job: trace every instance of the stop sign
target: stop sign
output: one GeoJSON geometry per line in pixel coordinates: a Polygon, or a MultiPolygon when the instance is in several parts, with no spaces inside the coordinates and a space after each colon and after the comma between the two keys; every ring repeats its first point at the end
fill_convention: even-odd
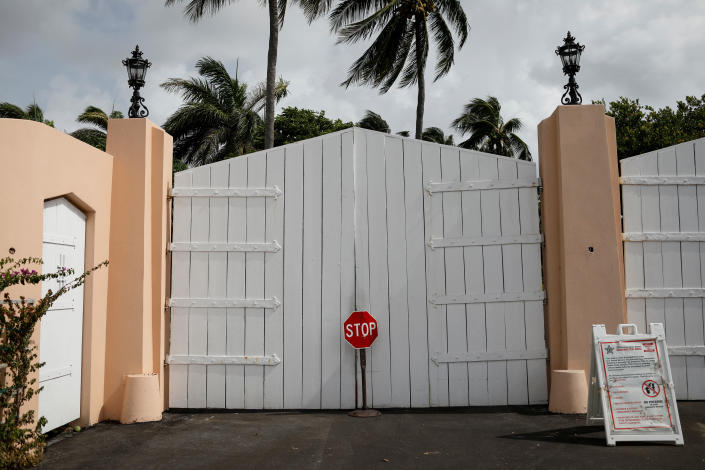
{"type": "Polygon", "coordinates": [[[360,349],[369,348],[378,335],[377,321],[366,311],[358,311],[352,313],[344,323],[344,338],[356,349],[360,349]]]}

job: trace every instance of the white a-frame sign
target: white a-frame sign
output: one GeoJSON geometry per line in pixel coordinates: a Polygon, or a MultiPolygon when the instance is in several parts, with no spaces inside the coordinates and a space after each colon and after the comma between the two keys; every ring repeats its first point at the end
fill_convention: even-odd
{"type": "Polygon", "coordinates": [[[608,335],[604,325],[593,325],[590,381],[587,420],[604,420],[607,444],[612,447],[619,441],[665,441],[680,445],[684,443],[668,356],[663,325],[659,323],[650,323],[648,334],[639,334],[634,324],[620,324],[616,334],[608,335]]]}

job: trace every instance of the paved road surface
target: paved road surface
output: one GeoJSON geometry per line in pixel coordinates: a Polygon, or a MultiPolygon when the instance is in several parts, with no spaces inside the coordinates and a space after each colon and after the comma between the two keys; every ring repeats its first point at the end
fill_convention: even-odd
{"type": "Polygon", "coordinates": [[[56,470],[80,468],[101,469],[307,469],[353,469],[516,468],[561,468],[601,470],[612,468],[688,469],[705,468],[705,402],[685,402],[679,404],[686,442],[684,447],[660,444],[620,444],[615,448],[606,447],[601,426],[585,426],[584,417],[552,415],[543,408],[506,408],[415,411],[388,411],[378,418],[368,419],[352,418],[341,412],[224,413],[165,413],[163,422],[127,425],[103,423],[78,433],[61,435],[51,441],[41,468],[56,470]]]}

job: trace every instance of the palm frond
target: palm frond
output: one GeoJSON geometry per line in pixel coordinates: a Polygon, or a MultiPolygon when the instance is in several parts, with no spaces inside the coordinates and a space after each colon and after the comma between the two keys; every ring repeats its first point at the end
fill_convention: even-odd
{"type": "Polygon", "coordinates": [[[442,16],[438,11],[433,11],[430,16],[431,22],[431,28],[438,51],[438,58],[436,66],[434,81],[436,81],[440,78],[448,73],[454,62],[454,50],[455,46],[452,34],[442,16]]]}
{"type": "Polygon", "coordinates": [[[81,128],[71,133],[70,135],[75,138],[81,141],[99,149],[105,151],[106,145],[106,133],[100,130],[93,128],[81,128]]]}
{"type": "Polygon", "coordinates": [[[382,30],[379,35],[372,44],[354,64],[350,67],[347,79],[341,84],[347,88],[350,84],[356,83],[369,84],[376,87],[380,85],[385,79],[391,67],[393,67],[397,58],[397,50],[396,45],[404,38],[407,28],[406,20],[404,18],[394,17],[382,30]]]}
{"type": "Polygon", "coordinates": [[[15,105],[8,102],[2,102],[0,105],[0,118],[25,119],[25,113],[20,107],[15,105]]]}
{"type": "Polygon", "coordinates": [[[371,15],[359,21],[350,24],[342,28],[338,32],[338,38],[337,43],[353,43],[359,40],[368,38],[377,31],[384,27],[387,22],[394,13],[394,9],[401,0],[392,0],[379,10],[375,12],[371,15]]]}
{"type": "Polygon", "coordinates": [[[422,136],[422,140],[427,141],[433,142],[441,144],[445,144],[446,140],[445,134],[440,128],[436,127],[430,127],[423,130],[422,136]]]}
{"type": "MultiPolygon", "coordinates": [[[[168,118],[163,127],[174,139],[174,154],[175,158],[192,166],[234,157],[252,149],[256,134],[262,126],[262,118],[258,114],[264,106],[266,91],[265,84],[259,84],[248,91],[247,84],[238,80],[237,75],[233,78],[221,62],[209,57],[204,57],[196,63],[200,77],[188,79],[172,78],[161,84],[162,88],[172,93],[180,94],[185,102],[168,118]]],[[[275,87],[275,97],[277,101],[288,94],[288,82],[280,78],[275,87]]]]}
{"type": "Polygon", "coordinates": [[[279,29],[282,29],[286,12],[287,6],[287,0],[277,0],[277,5],[278,23],[279,29]]]}
{"type": "Polygon", "coordinates": [[[337,32],[344,25],[353,23],[358,21],[365,17],[366,12],[370,11],[377,2],[377,0],[342,0],[331,13],[329,17],[331,31],[337,32]]]}
{"type": "Polygon", "coordinates": [[[508,134],[515,133],[522,129],[523,125],[522,121],[518,118],[512,118],[504,123],[502,127],[503,132],[508,134]]]}
{"type": "Polygon", "coordinates": [[[403,73],[399,86],[403,88],[417,83],[419,76],[424,73],[429,48],[427,24],[424,17],[417,15],[415,19],[414,30],[414,38],[413,45],[409,54],[410,59],[403,73]],[[417,58],[417,47],[421,47],[422,52],[420,62],[417,58]]]}
{"type": "Polygon", "coordinates": [[[364,116],[357,124],[357,126],[363,128],[377,131],[386,133],[390,133],[391,131],[390,127],[386,121],[378,114],[370,110],[367,110],[364,116]]]}
{"type": "Polygon", "coordinates": [[[233,80],[222,62],[208,56],[199,59],[196,63],[196,68],[199,74],[206,79],[210,86],[217,90],[218,100],[226,107],[232,107],[234,103],[236,93],[236,89],[238,85],[237,76],[233,80]]]}
{"type": "Polygon", "coordinates": [[[390,71],[381,85],[380,92],[383,94],[389,91],[396,81],[408,59],[414,36],[413,25],[409,22],[408,22],[406,31],[404,33],[403,38],[399,45],[393,65],[390,71]]]}
{"type": "Polygon", "coordinates": [[[208,103],[215,105],[219,105],[218,92],[208,81],[194,77],[188,80],[177,78],[170,78],[159,86],[170,93],[180,94],[185,101],[190,101],[208,103]]]}
{"type": "Polygon", "coordinates": [[[297,0],[297,2],[302,9],[306,18],[307,18],[309,24],[314,20],[328,13],[332,5],[332,0],[297,0]]]}
{"type": "Polygon", "coordinates": [[[468,37],[470,28],[463,8],[459,0],[435,0],[440,12],[443,16],[447,17],[451,25],[459,38],[459,49],[463,47],[468,37]]]}
{"type": "Polygon", "coordinates": [[[104,131],[107,131],[108,117],[106,113],[101,109],[97,107],[93,106],[89,106],[76,118],[77,122],[84,124],[91,124],[96,126],[104,131]]]}
{"type": "MultiPolygon", "coordinates": [[[[184,14],[191,22],[196,22],[206,14],[213,15],[219,11],[222,8],[234,2],[236,0],[191,0],[186,3],[184,10],[184,14]]],[[[182,2],[184,0],[166,0],[164,5],[168,7],[182,2]]]]}
{"type": "MultiPolygon", "coordinates": [[[[260,82],[255,86],[253,90],[249,92],[246,100],[243,106],[246,109],[258,112],[264,108],[266,96],[266,85],[264,82],[260,82]]],[[[275,102],[278,102],[289,94],[288,86],[291,82],[284,80],[281,76],[275,84],[274,90],[275,102]]]]}
{"type": "Polygon", "coordinates": [[[44,122],[44,117],[42,109],[34,102],[26,107],[25,112],[25,119],[40,122],[44,122]]]}
{"type": "Polygon", "coordinates": [[[460,147],[474,149],[495,154],[527,160],[531,160],[531,155],[527,145],[514,133],[523,126],[519,118],[513,118],[504,122],[501,112],[501,105],[496,97],[489,96],[485,99],[475,98],[465,105],[462,114],[452,122],[451,126],[463,135],[470,134],[469,138],[461,143],[460,147]]]}

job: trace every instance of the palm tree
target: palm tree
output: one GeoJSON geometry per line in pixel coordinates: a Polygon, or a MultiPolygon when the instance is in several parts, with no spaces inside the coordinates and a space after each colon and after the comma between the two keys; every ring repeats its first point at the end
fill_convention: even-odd
{"type": "Polygon", "coordinates": [[[96,127],[89,127],[81,128],[71,133],[70,135],[80,140],[101,150],[105,151],[107,134],[108,119],[121,119],[125,117],[121,112],[113,109],[109,115],[99,108],[94,106],[88,106],[77,118],[77,122],[84,124],[91,124],[96,127]]]}
{"type": "MultiPolygon", "coordinates": [[[[382,0],[374,2],[366,0],[342,0],[330,14],[331,29],[339,34],[338,43],[352,43],[372,37],[375,33],[380,32],[367,50],[350,67],[347,78],[341,85],[347,87],[355,82],[381,88],[380,93],[386,93],[401,75],[400,88],[418,84],[415,138],[422,139],[425,96],[425,78],[424,74],[430,42],[434,42],[438,50],[434,81],[448,73],[454,61],[455,41],[448,22],[459,39],[458,49],[462,48],[467,38],[469,29],[466,16],[459,0],[382,0]]],[[[324,14],[330,9],[332,0],[300,0],[309,21],[324,14]]]]}
{"type": "Polygon", "coordinates": [[[452,133],[447,136],[444,134],[443,130],[437,127],[429,127],[424,130],[422,134],[422,140],[427,141],[434,142],[440,144],[450,145],[454,145],[454,139],[452,133]]]}
{"type": "MultiPolygon", "coordinates": [[[[267,2],[269,17],[269,37],[265,96],[264,138],[265,150],[274,146],[274,131],[275,105],[278,87],[281,82],[281,77],[277,83],[276,76],[276,70],[278,46],[278,35],[283,23],[287,4],[287,0],[261,0],[261,4],[267,2]]],[[[225,6],[235,1],[233,0],[165,0],[165,6],[170,6],[182,1],[187,1],[184,11],[185,16],[192,22],[197,22],[207,13],[213,15],[225,6]]]]}
{"type": "MultiPolygon", "coordinates": [[[[189,79],[171,78],[160,85],[169,92],[180,94],[186,102],[168,118],[163,127],[174,139],[174,156],[187,164],[196,165],[213,162],[240,155],[252,149],[253,139],[262,120],[259,113],[265,105],[265,85],[261,83],[248,92],[247,84],[240,82],[236,76],[232,79],[222,62],[206,56],[196,63],[196,68],[200,76],[189,79]]],[[[276,101],[286,96],[288,83],[280,78],[274,89],[276,101]]]]}
{"type": "Polygon", "coordinates": [[[378,114],[370,110],[367,110],[364,116],[357,124],[357,126],[363,128],[377,131],[386,133],[390,133],[391,130],[387,122],[378,114]]]}
{"type": "Polygon", "coordinates": [[[26,107],[23,111],[19,106],[6,102],[2,102],[0,105],[0,118],[5,118],[29,120],[44,123],[54,128],[54,122],[51,120],[45,120],[42,109],[34,102],[26,107]]]}
{"type": "Polygon", "coordinates": [[[464,106],[463,114],[452,122],[452,127],[457,130],[463,135],[470,134],[469,138],[460,144],[460,147],[531,161],[531,154],[526,143],[515,134],[524,126],[519,118],[512,118],[505,122],[500,113],[502,109],[497,98],[489,95],[486,99],[476,98],[464,106]]]}

